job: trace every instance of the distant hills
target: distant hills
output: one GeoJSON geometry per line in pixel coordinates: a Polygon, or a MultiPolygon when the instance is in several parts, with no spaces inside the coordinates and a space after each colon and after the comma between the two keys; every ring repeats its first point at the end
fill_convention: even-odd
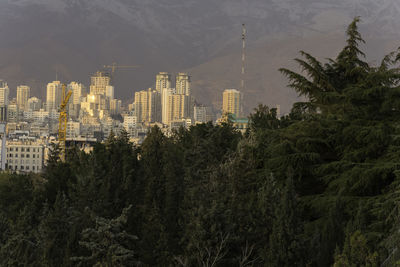
{"type": "Polygon", "coordinates": [[[301,1],[287,0],[218,0],[145,0],[8,0],[0,2],[0,78],[8,81],[14,93],[16,85],[24,83],[30,84],[37,95],[45,96],[44,85],[55,78],[56,73],[64,81],[76,80],[89,84],[89,75],[105,64],[116,63],[142,66],[135,70],[121,70],[116,75],[116,95],[126,101],[132,101],[134,92],[153,85],[155,74],[159,71],[176,72],[186,70],[193,76],[193,90],[198,101],[218,107],[221,100],[221,93],[224,88],[239,87],[240,59],[241,45],[240,40],[241,24],[246,23],[248,31],[248,55],[245,100],[247,111],[261,102],[271,105],[281,104],[283,111],[288,111],[297,95],[285,86],[286,82],[276,69],[283,66],[294,67],[292,60],[299,50],[305,50],[323,58],[334,56],[344,43],[343,30],[355,15],[362,16],[363,23],[360,28],[368,42],[367,48],[373,56],[369,60],[376,60],[381,56],[373,52],[378,49],[389,52],[399,46],[400,4],[395,0],[347,0],[329,1],[305,0],[301,1]]]}

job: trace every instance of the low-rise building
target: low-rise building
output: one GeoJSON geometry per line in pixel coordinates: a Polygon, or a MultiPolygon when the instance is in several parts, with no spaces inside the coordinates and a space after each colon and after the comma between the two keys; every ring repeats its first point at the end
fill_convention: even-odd
{"type": "Polygon", "coordinates": [[[28,141],[8,141],[7,144],[6,163],[8,169],[19,172],[31,172],[38,173],[42,171],[44,166],[44,145],[36,142],[28,141]]]}

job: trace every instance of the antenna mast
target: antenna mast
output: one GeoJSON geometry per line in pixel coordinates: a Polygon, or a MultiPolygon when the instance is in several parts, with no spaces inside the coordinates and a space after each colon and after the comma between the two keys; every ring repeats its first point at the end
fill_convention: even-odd
{"type": "Polygon", "coordinates": [[[242,24],[242,62],[241,79],[241,91],[244,92],[245,86],[245,58],[246,40],[246,29],[245,24],[242,24]]]}

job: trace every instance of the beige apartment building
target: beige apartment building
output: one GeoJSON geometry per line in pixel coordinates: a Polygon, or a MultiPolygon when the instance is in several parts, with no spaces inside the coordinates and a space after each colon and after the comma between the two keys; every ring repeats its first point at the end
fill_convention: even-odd
{"type": "Polygon", "coordinates": [[[223,93],[223,106],[222,110],[223,114],[229,114],[233,115],[237,118],[241,116],[241,94],[238,90],[234,89],[226,89],[223,93]]]}
{"type": "Polygon", "coordinates": [[[183,94],[172,94],[168,96],[168,103],[167,112],[168,110],[167,120],[166,124],[170,124],[172,122],[177,120],[181,120],[187,118],[189,115],[189,97],[183,94]]]}

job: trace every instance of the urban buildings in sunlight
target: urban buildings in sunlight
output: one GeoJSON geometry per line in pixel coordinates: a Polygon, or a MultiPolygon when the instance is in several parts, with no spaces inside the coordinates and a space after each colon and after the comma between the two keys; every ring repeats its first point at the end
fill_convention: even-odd
{"type": "MultiPolygon", "coordinates": [[[[66,84],[66,92],[72,93],[66,108],[68,115],[66,126],[66,142],[82,145],[86,150],[95,142],[101,142],[107,139],[111,132],[116,134],[125,130],[132,143],[141,144],[146,136],[150,128],[156,125],[168,136],[181,127],[187,128],[200,123],[225,123],[229,121],[240,130],[246,129],[247,121],[241,113],[242,99],[242,93],[235,89],[226,89],[221,97],[223,104],[220,111],[215,111],[212,106],[207,106],[197,102],[192,94],[191,81],[191,76],[181,72],[175,76],[167,72],[159,72],[155,78],[155,88],[150,88],[136,92],[132,92],[133,101],[128,103],[116,98],[112,75],[104,71],[97,71],[90,78],[90,85],[86,86],[78,81],[71,81],[66,84]],[[222,115],[217,118],[216,113],[222,115]]],[[[6,149],[5,161],[7,168],[21,172],[40,172],[43,168],[48,157],[51,145],[58,142],[60,107],[63,97],[62,87],[64,82],[57,80],[48,83],[46,87],[46,98],[42,101],[39,97],[31,95],[31,89],[29,85],[21,85],[16,87],[16,98],[10,99],[10,89],[6,81],[0,80],[0,122],[5,125],[6,149]]]]}

